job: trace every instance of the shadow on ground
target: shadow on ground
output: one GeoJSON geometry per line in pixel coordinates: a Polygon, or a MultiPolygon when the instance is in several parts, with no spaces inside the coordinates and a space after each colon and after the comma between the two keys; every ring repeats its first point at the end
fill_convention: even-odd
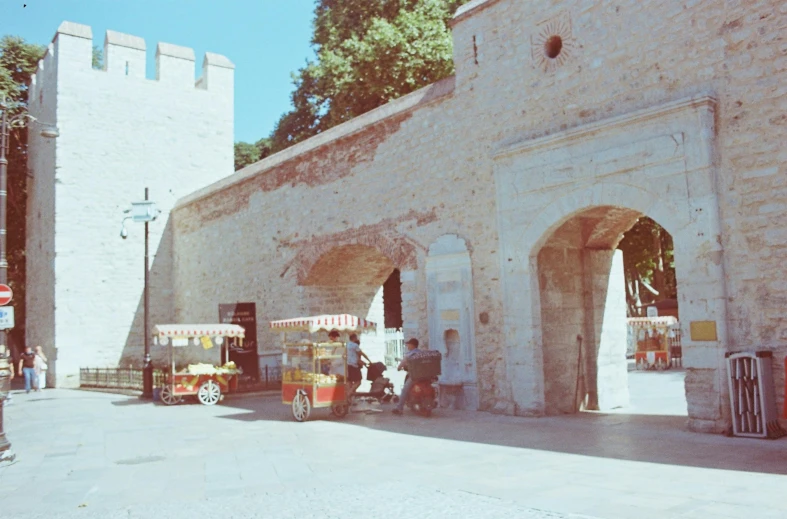
{"type": "MultiPolygon", "coordinates": [[[[349,427],[360,427],[403,434],[517,448],[532,449],[611,459],[774,474],[787,474],[787,440],[756,440],[690,432],[686,428],[687,416],[586,413],[553,417],[529,418],[494,415],[490,413],[437,409],[429,419],[408,413],[401,417],[391,414],[392,405],[382,405],[382,413],[353,413],[342,419],[335,418],[326,408],[313,410],[310,420],[342,423],[349,427]]],[[[221,404],[228,410],[217,419],[248,421],[294,421],[288,406],[281,403],[278,395],[251,398],[229,397],[221,404]]]]}

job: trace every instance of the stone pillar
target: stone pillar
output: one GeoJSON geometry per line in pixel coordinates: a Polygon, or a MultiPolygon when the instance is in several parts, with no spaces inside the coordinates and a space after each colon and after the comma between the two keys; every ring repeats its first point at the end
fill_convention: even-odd
{"type": "Polygon", "coordinates": [[[586,409],[604,411],[629,405],[629,396],[626,354],[627,338],[625,282],[622,251],[583,249],[584,258],[586,297],[586,333],[584,337],[587,399],[586,409]]]}

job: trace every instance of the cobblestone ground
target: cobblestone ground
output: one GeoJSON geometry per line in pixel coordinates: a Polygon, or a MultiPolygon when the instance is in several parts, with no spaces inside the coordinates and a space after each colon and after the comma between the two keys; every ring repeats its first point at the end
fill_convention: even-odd
{"type": "Polygon", "coordinates": [[[408,414],[399,418],[374,407],[339,420],[318,409],[308,423],[296,423],[276,395],[232,397],[212,408],[191,403],[168,408],[123,395],[47,389],[42,394],[17,394],[6,410],[6,428],[18,461],[0,468],[0,518],[187,518],[212,516],[246,518],[374,517],[563,518],[640,519],[787,518],[783,495],[787,484],[787,441],[755,441],[684,432],[685,417],[584,414],[572,417],[530,419],[439,409],[430,420],[408,414]]]}
{"type": "Polygon", "coordinates": [[[200,502],[189,501],[133,506],[118,510],[104,510],[90,511],[88,507],[65,514],[36,513],[23,516],[28,519],[44,519],[52,517],[68,517],[92,519],[115,518],[131,519],[148,518],[192,519],[196,517],[224,517],[241,519],[267,517],[286,519],[353,519],[358,518],[399,519],[412,517],[435,518],[455,518],[592,519],[585,516],[558,513],[528,508],[513,503],[460,491],[448,492],[399,483],[364,485],[362,491],[352,486],[328,486],[278,492],[264,492],[258,495],[241,498],[213,499],[200,502]]]}

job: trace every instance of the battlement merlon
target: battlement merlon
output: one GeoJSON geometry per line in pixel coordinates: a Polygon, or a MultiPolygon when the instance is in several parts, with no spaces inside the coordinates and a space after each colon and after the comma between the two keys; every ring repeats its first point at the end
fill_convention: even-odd
{"type": "Polygon", "coordinates": [[[118,75],[124,75],[130,77],[144,79],[146,71],[146,45],[143,38],[110,30],[107,30],[104,45],[104,68],[109,74],[118,75]]]}
{"type": "MultiPolygon", "coordinates": [[[[92,68],[93,36],[91,26],[65,21],[59,27],[53,41],[54,50],[45,56],[43,65],[39,63],[39,68],[46,66],[49,59],[55,59],[60,70],[83,70],[92,68]]],[[[107,30],[104,43],[104,73],[142,79],[146,78],[146,44],[143,38],[110,30],[107,30]]],[[[195,88],[195,57],[193,49],[162,42],[156,46],[156,80],[163,84],[195,88]]],[[[196,82],[196,88],[231,94],[234,92],[234,65],[227,57],[207,51],[202,64],[202,75],[196,82]]]]}
{"type": "Polygon", "coordinates": [[[202,66],[203,72],[202,77],[198,80],[196,84],[198,88],[207,89],[213,91],[222,91],[232,93],[234,90],[234,73],[235,65],[225,56],[206,51],[202,66]]]}
{"type": "Polygon", "coordinates": [[[194,88],[195,56],[193,49],[166,43],[158,43],[156,53],[156,79],[163,83],[189,88],[194,88]]]}

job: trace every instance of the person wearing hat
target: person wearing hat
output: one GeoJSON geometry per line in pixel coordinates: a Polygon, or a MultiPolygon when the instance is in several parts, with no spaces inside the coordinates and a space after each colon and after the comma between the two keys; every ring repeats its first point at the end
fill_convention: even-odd
{"type": "MultiPolygon", "coordinates": [[[[401,415],[410,392],[412,386],[414,382],[412,378],[407,377],[401,391],[399,402],[396,408],[392,412],[397,415],[401,415]]],[[[397,370],[405,369],[407,366],[408,359],[414,355],[419,345],[419,340],[412,338],[406,342],[407,347],[407,351],[404,355],[404,357],[398,365],[397,370]]]]}

